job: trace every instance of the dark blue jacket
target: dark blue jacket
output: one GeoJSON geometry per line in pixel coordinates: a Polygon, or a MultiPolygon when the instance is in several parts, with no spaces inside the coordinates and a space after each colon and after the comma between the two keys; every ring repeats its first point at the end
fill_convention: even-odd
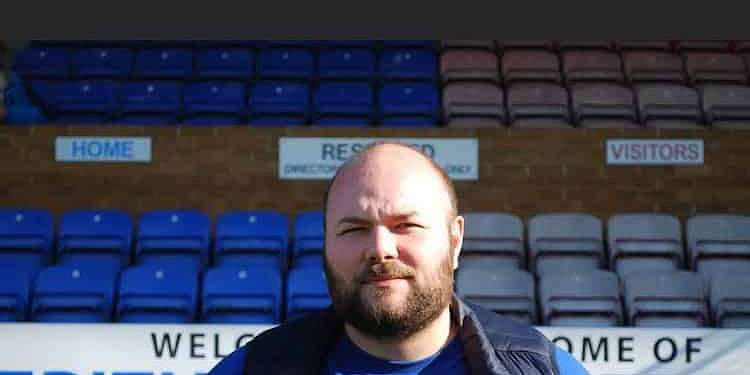
{"type": "MultiPolygon", "coordinates": [[[[462,341],[469,371],[474,375],[532,375],[536,374],[553,375],[587,375],[586,371],[571,357],[552,343],[542,334],[531,326],[508,319],[474,304],[467,303],[455,297],[451,307],[452,317],[460,327],[459,336],[462,341]]],[[[325,363],[329,350],[343,331],[343,325],[330,308],[305,316],[265,331],[214,367],[209,375],[271,374],[280,375],[318,375],[325,363]]]]}

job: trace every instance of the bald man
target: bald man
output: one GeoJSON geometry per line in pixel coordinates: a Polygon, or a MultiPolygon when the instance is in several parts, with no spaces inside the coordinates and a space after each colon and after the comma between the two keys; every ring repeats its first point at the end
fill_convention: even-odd
{"type": "Polygon", "coordinates": [[[332,303],[329,308],[267,330],[217,365],[210,374],[307,374],[338,375],[383,374],[534,374],[577,375],[587,373],[568,353],[558,348],[532,327],[509,319],[459,299],[453,292],[454,272],[458,266],[464,230],[464,219],[458,213],[457,200],[451,180],[434,161],[410,146],[388,142],[371,145],[343,165],[331,181],[324,200],[325,214],[324,270],[332,303]]]}

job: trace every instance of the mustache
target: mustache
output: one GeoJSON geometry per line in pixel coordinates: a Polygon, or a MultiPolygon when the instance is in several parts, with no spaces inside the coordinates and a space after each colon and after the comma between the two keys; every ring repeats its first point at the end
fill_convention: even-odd
{"type": "Polygon", "coordinates": [[[369,265],[366,269],[361,272],[358,277],[358,281],[362,283],[370,281],[387,279],[402,278],[413,278],[415,275],[415,271],[410,267],[396,261],[389,261],[391,262],[378,263],[369,265]]]}

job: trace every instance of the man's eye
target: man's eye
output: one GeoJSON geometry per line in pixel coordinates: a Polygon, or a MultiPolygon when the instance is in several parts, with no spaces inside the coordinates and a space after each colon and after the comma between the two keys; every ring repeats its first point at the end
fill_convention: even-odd
{"type": "Polygon", "coordinates": [[[421,227],[421,226],[415,223],[401,223],[397,225],[397,228],[401,230],[419,227],[421,227]]]}
{"type": "Polygon", "coordinates": [[[364,229],[364,227],[349,227],[351,228],[346,228],[340,231],[339,234],[340,235],[360,231],[364,229]]]}

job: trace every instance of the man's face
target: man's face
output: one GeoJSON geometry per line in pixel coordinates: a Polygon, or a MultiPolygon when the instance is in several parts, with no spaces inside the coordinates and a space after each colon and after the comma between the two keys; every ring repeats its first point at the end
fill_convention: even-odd
{"type": "Polygon", "coordinates": [[[336,311],[350,324],[364,333],[379,337],[406,337],[418,331],[434,320],[450,304],[453,287],[453,273],[463,230],[462,218],[451,219],[449,197],[439,177],[427,162],[411,151],[392,147],[386,152],[377,152],[361,164],[353,165],[338,178],[329,195],[326,222],[325,267],[331,297],[336,311]]]}

